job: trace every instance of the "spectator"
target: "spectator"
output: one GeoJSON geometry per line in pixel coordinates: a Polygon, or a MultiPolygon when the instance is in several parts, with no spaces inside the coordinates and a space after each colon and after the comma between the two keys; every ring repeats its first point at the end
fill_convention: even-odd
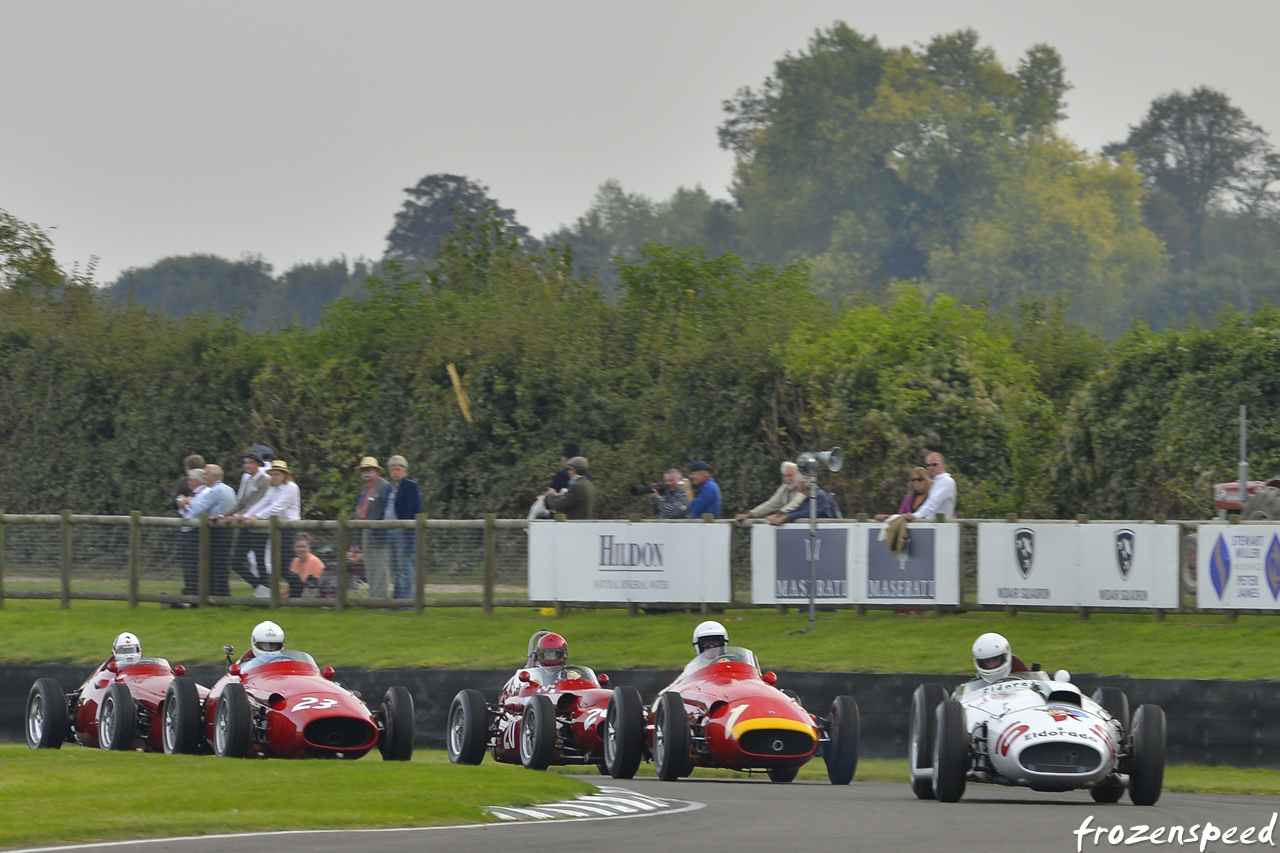
{"type": "Polygon", "coordinates": [[[910,520],[934,521],[938,514],[950,520],[956,518],[956,507],[958,495],[955,481],[947,471],[944,457],[939,453],[933,452],[926,455],[926,467],[932,479],[927,500],[916,510],[905,515],[910,520]]]}
{"type": "Polygon", "coordinates": [[[588,473],[588,462],[584,457],[576,456],[568,460],[567,468],[570,475],[568,490],[563,494],[558,494],[548,487],[545,500],[546,506],[554,513],[563,513],[570,520],[586,520],[595,518],[595,506],[597,498],[597,488],[588,473]]]}
{"type": "Polygon", "coordinates": [[[549,488],[556,493],[560,493],[569,487],[570,478],[568,467],[569,460],[581,455],[580,446],[575,443],[565,443],[560,459],[562,467],[553,478],[549,488]]]}
{"type": "Polygon", "coordinates": [[[655,491],[651,493],[650,503],[653,511],[658,518],[672,519],[677,518],[687,518],[690,499],[685,487],[687,483],[679,469],[673,468],[664,472],[664,481],[666,488],[665,494],[660,494],[655,491]]]}
{"type": "Polygon", "coordinates": [[[786,514],[797,507],[805,498],[798,488],[800,478],[798,466],[793,461],[786,461],[781,464],[782,483],[770,498],[746,513],[737,514],[734,520],[741,521],[751,518],[764,518],[776,513],[786,514]]]}
{"type": "MultiPolygon", "coordinates": [[[[286,463],[281,460],[275,460],[270,471],[272,484],[263,497],[243,515],[232,518],[253,525],[259,520],[277,516],[283,521],[300,521],[300,492],[286,463]]],[[[268,581],[270,575],[272,554],[268,545],[264,544],[264,569],[254,591],[254,597],[265,598],[270,597],[268,581]]],[[[286,550],[292,547],[293,529],[284,529],[281,535],[281,545],[286,550]]]]}
{"type": "MultiPolygon", "coordinates": [[[[789,512],[772,514],[767,518],[770,524],[779,525],[790,522],[802,522],[810,520],[811,516],[813,499],[809,498],[809,481],[801,476],[797,485],[802,502],[789,512]]],[[[815,482],[817,518],[838,518],[842,517],[831,493],[822,490],[815,482]]]]}
{"type": "MultiPolygon", "coordinates": [[[[391,596],[391,575],[385,530],[362,530],[361,558],[365,569],[370,598],[384,599],[391,596]]],[[[375,457],[367,456],[360,461],[359,470],[366,484],[357,501],[356,508],[356,519],[383,520],[390,484],[381,474],[382,469],[375,457]]]]}
{"type": "MultiPolygon", "coordinates": [[[[931,478],[927,470],[921,467],[912,468],[908,490],[895,514],[902,515],[909,514],[920,508],[927,498],[931,483],[931,478]]],[[[875,521],[883,521],[889,518],[890,514],[881,513],[875,516],[875,521]]]]}
{"type": "Polygon", "coordinates": [[[252,446],[252,450],[257,451],[263,460],[263,467],[265,471],[269,471],[273,466],[274,452],[271,447],[263,444],[257,444],[252,446]]]}
{"type": "MultiPolygon", "coordinates": [[[[199,531],[193,526],[185,525],[180,528],[177,537],[177,551],[178,561],[184,577],[184,594],[195,594],[194,585],[191,592],[187,592],[186,579],[198,577],[199,531]]],[[[200,467],[187,471],[186,482],[190,495],[178,495],[175,500],[181,516],[185,519],[191,519],[195,517],[190,507],[195,497],[205,491],[203,471],[200,467]]]]}
{"type": "Polygon", "coordinates": [[[308,587],[319,589],[320,579],[326,567],[321,559],[313,553],[311,536],[304,531],[298,531],[294,537],[293,546],[294,557],[283,577],[288,584],[290,597],[300,598],[308,587]]]}
{"type": "MultiPolygon", "coordinates": [[[[261,451],[255,447],[248,449],[242,457],[243,471],[237,491],[235,505],[225,514],[228,518],[243,515],[263,498],[271,485],[270,476],[263,470],[264,460],[261,451]]],[[[265,566],[264,550],[266,542],[265,532],[240,529],[233,532],[229,564],[231,569],[253,587],[259,586],[262,575],[258,571],[258,564],[265,566]]],[[[231,594],[228,586],[225,594],[231,594]]]]}
{"type": "MultiPolygon", "coordinates": [[[[421,493],[417,483],[407,478],[407,461],[403,456],[395,455],[388,460],[388,472],[391,481],[385,504],[383,518],[389,520],[412,520],[422,511],[421,493]]],[[[414,587],[414,556],[416,541],[416,530],[393,529],[386,532],[390,567],[393,580],[394,597],[398,599],[412,598],[414,587]]]]}
{"type": "Polygon", "coordinates": [[[690,480],[694,488],[690,489],[686,484],[686,490],[690,498],[689,517],[700,518],[708,512],[714,517],[719,518],[722,510],[722,502],[720,490],[712,475],[712,468],[704,461],[695,461],[690,466],[690,480]]]}
{"type": "Polygon", "coordinates": [[[179,510],[183,507],[179,502],[179,498],[190,498],[194,491],[190,484],[188,473],[194,469],[203,468],[205,464],[203,457],[197,454],[193,454],[186,457],[183,461],[183,474],[175,483],[170,495],[169,504],[171,508],[179,510]]]}
{"type": "MultiPolygon", "coordinates": [[[[198,519],[202,515],[221,517],[232,510],[236,501],[236,494],[223,480],[224,473],[222,467],[211,463],[202,470],[202,487],[196,490],[195,496],[186,506],[185,511],[190,513],[189,517],[198,519]]],[[[210,529],[210,595],[225,596],[230,594],[227,578],[226,563],[231,531],[222,526],[210,529]]],[[[198,542],[197,538],[197,561],[193,562],[189,571],[184,565],[184,595],[195,595],[199,594],[198,577],[198,542]]]]}

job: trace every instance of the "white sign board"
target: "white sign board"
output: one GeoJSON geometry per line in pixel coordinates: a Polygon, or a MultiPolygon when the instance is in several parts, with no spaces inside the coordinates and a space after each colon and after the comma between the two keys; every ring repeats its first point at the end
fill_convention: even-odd
{"type": "MultiPolygon", "coordinates": [[[[905,552],[894,556],[878,537],[885,524],[876,523],[819,524],[816,599],[827,603],[912,605],[959,604],[960,528],[955,524],[918,523],[910,525],[911,540],[905,552]]],[[[810,539],[808,524],[790,524],[779,527],[759,524],[752,526],[752,601],[758,604],[802,603],[808,601],[810,539]]]]}
{"type": "Polygon", "coordinates": [[[529,599],[538,601],[626,602],[647,603],[730,603],[732,599],[730,573],[730,527],[726,524],[641,522],[546,522],[532,522],[529,527],[529,599]]]}
{"type": "Polygon", "coordinates": [[[1073,606],[1077,603],[1078,536],[1075,524],[985,523],[978,526],[978,602],[982,604],[1073,606]]]}
{"type": "Polygon", "coordinates": [[[1217,525],[1201,524],[1198,530],[1197,563],[1197,605],[1202,608],[1258,609],[1280,609],[1280,525],[1217,525]]]}
{"type": "Polygon", "coordinates": [[[1078,604],[1093,608],[1116,607],[1146,607],[1176,609],[1179,605],[1180,529],[1175,525],[1089,523],[1079,525],[1079,573],[1078,604]]]}

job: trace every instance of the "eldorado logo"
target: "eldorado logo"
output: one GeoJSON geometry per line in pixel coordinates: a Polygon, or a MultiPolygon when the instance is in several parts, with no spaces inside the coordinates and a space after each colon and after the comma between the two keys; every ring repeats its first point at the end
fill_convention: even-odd
{"type": "Polygon", "coordinates": [[[1022,528],[1015,531],[1014,538],[1015,555],[1019,569],[1024,579],[1028,577],[1032,568],[1035,547],[1034,542],[1035,535],[1033,530],[1028,528],[1022,528]]]}
{"type": "Polygon", "coordinates": [[[1118,566],[1123,579],[1127,580],[1132,569],[1135,551],[1135,532],[1130,529],[1123,529],[1116,532],[1115,547],[1118,566]]]}

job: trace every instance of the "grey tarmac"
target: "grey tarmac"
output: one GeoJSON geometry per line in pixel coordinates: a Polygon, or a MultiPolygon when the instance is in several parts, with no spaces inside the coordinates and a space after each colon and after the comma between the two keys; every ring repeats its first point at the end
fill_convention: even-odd
{"type": "MultiPolygon", "coordinates": [[[[916,800],[906,784],[858,783],[843,788],[816,782],[775,785],[763,780],[694,778],[670,784],[645,778],[608,784],[632,789],[648,796],[706,805],[677,813],[599,821],[504,823],[480,827],[353,833],[342,832],[252,835],[98,847],[104,853],[310,853],[407,853],[424,850],[484,853],[508,849],[524,853],[696,851],[747,853],[754,851],[946,851],[950,853],[1051,853],[1081,850],[1201,850],[1200,844],[1110,844],[1105,833],[1078,838],[1075,831],[1091,816],[1091,828],[1122,826],[1126,840],[1140,824],[1155,828],[1211,823],[1220,829],[1265,826],[1280,809],[1280,798],[1166,793],[1155,807],[1139,808],[1126,802],[1098,806],[1085,791],[1054,794],[994,786],[970,785],[962,802],[950,804],[916,800]]],[[[1241,846],[1210,842],[1208,851],[1273,849],[1266,845],[1241,846]]]]}

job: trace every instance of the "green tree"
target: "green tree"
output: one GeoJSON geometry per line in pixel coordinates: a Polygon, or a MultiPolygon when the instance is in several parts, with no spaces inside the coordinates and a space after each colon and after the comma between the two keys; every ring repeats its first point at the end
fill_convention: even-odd
{"type": "Polygon", "coordinates": [[[51,285],[61,282],[63,275],[54,257],[52,244],[46,233],[37,226],[20,219],[0,208],[0,288],[21,288],[36,285],[51,285]]]}
{"type": "Polygon", "coordinates": [[[421,262],[429,262],[439,250],[442,240],[454,232],[458,221],[480,221],[491,217],[501,220],[523,240],[528,238],[528,230],[516,221],[515,211],[501,207],[488,194],[488,187],[462,176],[440,173],[425,176],[415,185],[404,190],[407,196],[396,216],[394,226],[387,236],[386,258],[402,260],[417,259],[421,262]]]}

